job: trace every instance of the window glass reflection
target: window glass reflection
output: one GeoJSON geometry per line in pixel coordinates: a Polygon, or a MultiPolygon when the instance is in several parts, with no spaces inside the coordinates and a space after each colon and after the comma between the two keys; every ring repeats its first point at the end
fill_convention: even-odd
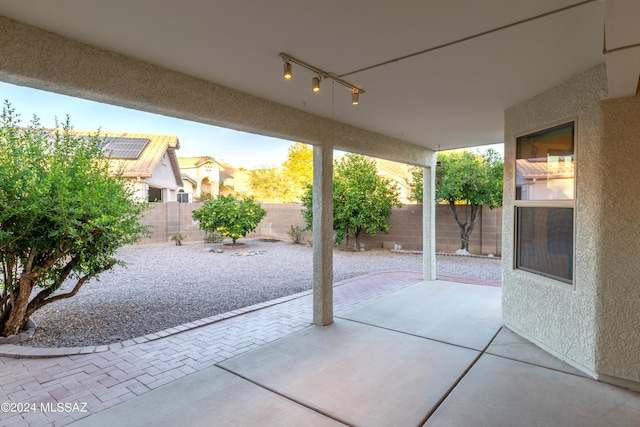
{"type": "Polygon", "coordinates": [[[574,196],[574,123],[572,122],[522,137],[517,139],[516,165],[516,200],[572,200],[574,196]]]}

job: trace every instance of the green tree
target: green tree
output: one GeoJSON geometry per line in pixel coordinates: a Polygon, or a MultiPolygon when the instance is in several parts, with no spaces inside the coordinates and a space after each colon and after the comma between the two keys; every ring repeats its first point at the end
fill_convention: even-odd
{"type": "Polygon", "coordinates": [[[219,233],[226,237],[230,237],[235,245],[237,240],[255,229],[266,214],[265,210],[251,198],[246,198],[238,200],[231,196],[219,196],[209,201],[205,202],[203,206],[192,213],[192,217],[199,222],[200,228],[209,233],[219,233]]]}
{"type": "Polygon", "coordinates": [[[249,185],[251,189],[253,197],[257,200],[266,203],[291,203],[296,199],[293,182],[278,168],[273,167],[269,168],[256,169],[249,172],[249,185]]]}
{"type": "Polygon", "coordinates": [[[122,262],[115,258],[115,251],[122,246],[136,241],[149,230],[138,223],[146,204],[134,200],[132,189],[121,176],[110,174],[109,159],[104,156],[100,148],[101,140],[97,135],[86,137],[74,136],[68,118],[60,131],[48,132],[41,128],[36,118],[26,127],[21,126],[18,115],[7,100],[0,119],[0,272],[2,279],[0,286],[0,335],[6,336],[17,333],[24,328],[30,316],[44,306],[58,300],[73,297],[88,280],[122,262]]]}
{"type": "Polygon", "coordinates": [[[287,160],[282,164],[284,176],[290,180],[293,184],[293,191],[295,200],[301,200],[305,192],[306,186],[312,183],[313,177],[313,150],[311,146],[300,142],[297,142],[288,148],[288,153],[287,160]]]}
{"type": "MultiPolygon", "coordinates": [[[[365,232],[373,236],[379,231],[387,233],[390,227],[387,221],[392,212],[392,206],[402,207],[399,198],[399,188],[388,178],[378,175],[375,160],[356,154],[350,154],[343,157],[335,162],[333,184],[333,226],[336,236],[336,243],[341,243],[345,236],[355,236],[358,248],[361,233],[365,232]]],[[[308,229],[312,227],[312,197],[313,189],[312,185],[308,185],[302,200],[303,206],[302,214],[307,224],[308,229]]]]}
{"type": "Polygon", "coordinates": [[[424,188],[423,179],[423,168],[419,167],[413,167],[411,170],[412,182],[411,180],[410,193],[409,198],[423,205],[423,186],[424,188]]]}
{"type": "MultiPolygon", "coordinates": [[[[470,237],[475,225],[477,213],[480,206],[485,206],[491,209],[502,205],[503,179],[503,160],[495,150],[489,149],[484,155],[467,151],[460,151],[442,152],[438,154],[436,172],[436,200],[448,203],[455,219],[460,229],[461,249],[468,251],[470,237]],[[464,205],[464,221],[460,211],[464,205]]],[[[413,169],[412,195],[414,199],[422,204],[423,184],[422,169],[413,169]]]]}

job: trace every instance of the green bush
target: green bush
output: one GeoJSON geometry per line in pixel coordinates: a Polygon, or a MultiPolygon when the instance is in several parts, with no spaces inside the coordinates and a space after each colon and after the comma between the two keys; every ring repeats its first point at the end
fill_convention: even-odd
{"type": "Polygon", "coordinates": [[[101,151],[102,139],[98,136],[78,136],[72,131],[68,117],[61,130],[48,132],[34,119],[30,126],[23,126],[9,103],[5,102],[0,121],[0,279],[0,334],[5,336],[19,333],[33,313],[49,303],[74,296],[86,282],[117,264],[122,264],[115,257],[117,249],[124,245],[135,242],[148,232],[148,228],[139,224],[139,220],[147,204],[135,200],[131,186],[120,176],[111,174],[109,160],[101,151]],[[71,289],[66,292],[59,292],[64,281],[71,282],[71,289]]]}
{"type": "MultiPolygon", "coordinates": [[[[375,160],[356,154],[349,154],[335,161],[333,179],[333,228],[335,232],[335,243],[340,244],[346,236],[354,236],[356,240],[356,248],[360,247],[359,239],[363,231],[374,237],[379,230],[387,234],[391,227],[387,221],[391,214],[393,207],[401,207],[398,186],[388,178],[378,174],[375,160]]],[[[307,224],[307,229],[311,229],[313,220],[313,185],[308,185],[302,200],[303,207],[302,214],[307,224]]]]}
{"type": "Polygon", "coordinates": [[[192,217],[199,222],[200,228],[208,233],[216,232],[226,237],[230,237],[235,245],[237,240],[255,229],[266,214],[265,210],[251,198],[240,199],[238,200],[231,196],[219,196],[214,199],[205,202],[203,206],[193,212],[192,217]]]}
{"type": "Polygon", "coordinates": [[[290,231],[287,233],[292,240],[294,244],[301,244],[303,238],[302,234],[305,230],[305,228],[299,226],[293,225],[290,226],[290,231]]]}

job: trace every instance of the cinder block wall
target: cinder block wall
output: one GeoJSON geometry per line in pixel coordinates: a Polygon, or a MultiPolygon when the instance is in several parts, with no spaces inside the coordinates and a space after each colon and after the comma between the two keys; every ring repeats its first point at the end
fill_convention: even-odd
{"type": "MultiPolygon", "coordinates": [[[[390,225],[390,230],[388,234],[378,232],[375,237],[361,232],[360,242],[365,244],[366,249],[384,248],[393,249],[395,244],[401,245],[403,249],[412,250],[422,250],[422,214],[423,210],[422,205],[406,205],[402,208],[393,208],[392,214],[388,221],[390,225]]],[[[341,246],[348,247],[353,247],[355,244],[355,237],[351,236],[344,240],[341,246]]]]}
{"type": "Polygon", "coordinates": [[[203,240],[205,233],[199,229],[198,223],[192,219],[192,212],[196,209],[200,207],[203,203],[189,203],[167,202],[165,203],[154,203],[150,207],[144,214],[140,223],[151,226],[151,235],[143,239],[141,243],[157,243],[168,242],[175,233],[179,232],[186,237],[186,241],[203,240]]]}
{"type": "Polygon", "coordinates": [[[153,203],[144,213],[142,220],[140,221],[142,224],[150,226],[151,235],[143,240],[142,243],[154,243],[168,241],[167,232],[167,207],[168,203],[153,203]]]}
{"type": "Polygon", "coordinates": [[[480,253],[487,254],[501,255],[502,251],[502,207],[493,209],[481,208],[482,218],[481,250],[480,253]]]}
{"type": "MultiPolygon", "coordinates": [[[[290,240],[289,234],[292,225],[305,228],[306,224],[301,213],[302,208],[300,204],[262,204],[261,206],[267,211],[267,215],[263,219],[257,228],[254,233],[250,233],[247,237],[256,237],[271,238],[283,240],[290,240]]],[[[312,240],[312,235],[311,231],[305,231],[302,235],[304,244],[312,240]]]]}
{"type": "MultiPolygon", "coordinates": [[[[192,219],[192,212],[200,207],[203,203],[188,203],[169,202],[154,204],[145,214],[142,222],[152,226],[152,235],[148,238],[144,239],[142,243],[155,243],[168,242],[173,234],[179,231],[186,237],[185,241],[196,241],[204,239],[205,233],[199,229],[197,222],[192,219]]],[[[422,205],[415,204],[394,209],[389,221],[391,228],[389,234],[379,233],[374,237],[364,233],[360,239],[367,249],[387,248],[392,249],[396,243],[408,250],[422,250],[422,205]]],[[[269,238],[290,241],[289,231],[292,225],[304,228],[306,225],[301,214],[301,204],[262,204],[267,214],[255,231],[246,237],[253,238],[269,238]]],[[[501,255],[502,208],[497,208],[493,210],[481,208],[478,214],[475,228],[471,236],[470,253],[501,255]]],[[[436,250],[440,252],[454,252],[460,248],[460,232],[448,205],[437,205],[436,210],[436,250]]],[[[303,244],[312,240],[311,231],[304,231],[303,236],[303,244]]],[[[350,236],[341,246],[352,247],[356,240],[350,236]]]]}
{"type": "MultiPolygon", "coordinates": [[[[460,229],[455,220],[449,205],[436,205],[436,250],[442,252],[454,252],[461,248],[461,238],[460,229]]],[[[470,239],[469,246],[470,253],[481,253],[482,213],[481,209],[477,215],[476,225],[470,239]]],[[[465,213],[463,207],[458,207],[458,214],[461,221],[465,221],[465,213]]]]}

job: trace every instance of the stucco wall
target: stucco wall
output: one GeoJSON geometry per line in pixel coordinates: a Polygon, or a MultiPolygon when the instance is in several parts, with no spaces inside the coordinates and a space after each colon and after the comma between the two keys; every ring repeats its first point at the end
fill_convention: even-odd
{"type": "Polygon", "coordinates": [[[606,177],[597,188],[600,204],[599,232],[597,236],[598,264],[597,276],[601,298],[598,305],[597,366],[598,374],[640,382],[640,264],[637,259],[640,248],[638,241],[638,216],[640,212],[640,199],[638,195],[640,155],[640,96],[631,98],[608,100],[602,104],[604,131],[600,162],[600,172],[606,177]]]}
{"type": "Polygon", "coordinates": [[[151,177],[145,179],[145,182],[151,186],[165,189],[162,194],[167,198],[163,201],[176,201],[177,185],[175,176],[169,160],[170,159],[166,158],[159,162],[151,177]]]}
{"type": "Polygon", "coordinates": [[[601,160],[606,153],[602,145],[601,112],[600,106],[607,93],[606,73],[604,66],[599,66],[574,77],[562,84],[531,99],[509,109],[505,113],[505,178],[503,232],[503,317],[507,326],[589,374],[596,376],[599,355],[596,347],[597,323],[598,283],[602,280],[602,271],[598,271],[596,261],[600,255],[599,240],[600,220],[603,208],[599,201],[603,179],[601,160]],[[514,270],[514,230],[515,152],[516,138],[521,135],[576,118],[576,155],[575,264],[574,286],[569,286],[520,271],[514,270]]]}

